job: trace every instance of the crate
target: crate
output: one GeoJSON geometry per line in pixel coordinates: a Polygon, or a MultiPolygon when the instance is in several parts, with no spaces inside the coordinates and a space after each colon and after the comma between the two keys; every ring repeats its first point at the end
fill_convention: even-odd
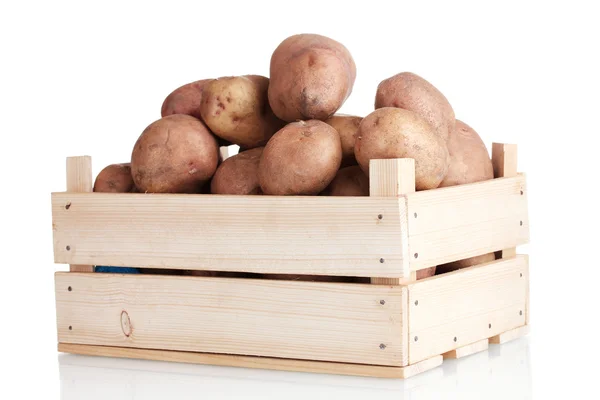
{"type": "Polygon", "coordinates": [[[439,366],[445,358],[459,358],[526,334],[529,327],[529,280],[527,255],[516,255],[515,247],[529,242],[526,177],[517,171],[516,145],[494,143],[492,151],[495,179],[479,183],[415,192],[414,159],[394,159],[370,161],[370,197],[185,195],[181,194],[120,194],[92,193],[91,157],[67,158],[67,192],[52,193],[54,262],[70,265],[70,272],[55,273],[59,351],[80,354],[297,371],[398,378],[404,378],[439,366]],[[91,273],[96,265],[255,273],[264,278],[232,278],[141,274],[91,273]],[[495,251],[497,260],[417,281],[415,272],[426,268],[495,251]],[[264,279],[265,274],[287,274],[362,277],[367,283],[318,282],[264,279]]]}

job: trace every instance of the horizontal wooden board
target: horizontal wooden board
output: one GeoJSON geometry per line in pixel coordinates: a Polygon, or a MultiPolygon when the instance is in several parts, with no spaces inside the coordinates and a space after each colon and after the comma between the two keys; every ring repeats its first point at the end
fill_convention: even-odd
{"type": "Polygon", "coordinates": [[[529,229],[526,179],[523,174],[512,178],[501,178],[470,184],[418,192],[407,195],[410,267],[412,271],[421,269],[525,244],[529,241],[529,229]]]}
{"type": "Polygon", "coordinates": [[[409,298],[409,363],[414,363],[487,338],[523,325],[525,321],[526,294],[528,283],[528,262],[526,256],[517,256],[516,258],[499,260],[422,280],[408,286],[409,298]]]}
{"type": "Polygon", "coordinates": [[[60,352],[90,356],[98,356],[174,362],[209,365],[238,367],[260,369],[344,375],[386,378],[397,378],[404,379],[441,365],[443,360],[441,356],[435,357],[410,366],[402,367],[396,367],[316,361],[233,355],[143,349],[59,343],[58,348],[60,352]]]}
{"type": "Polygon", "coordinates": [[[462,358],[476,353],[487,350],[489,345],[489,339],[484,339],[465,346],[459,347],[455,349],[443,354],[443,358],[456,359],[462,358]]]}
{"type": "Polygon", "coordinates": [[[215,278],[145,275],[60,273],[56,274],[57,321],[59,342],[65,343],[262,356],[396,366],[407,365],[407,355],[403,348],[402,333],[403,305],[406,300],[406,287],[394,286],[261,280],[257,279],[215,278]]]}
{"type": "Polygon", "coordinates": [[[233,196],[211,195],[77,193],[53,193],[52,201],[55,263],[78,264],[267,273],[400,278],[404,276],[402,264],[403,254],[401,221],[405,218],[406,207],[404,199],[363,197],[233,196]]]}

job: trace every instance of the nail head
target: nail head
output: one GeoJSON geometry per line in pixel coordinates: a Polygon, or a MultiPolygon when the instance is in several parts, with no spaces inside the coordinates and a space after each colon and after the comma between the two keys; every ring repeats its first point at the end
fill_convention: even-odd
{"type": "Polygon", "coordinates": [[[379,214],[378,217],[379,220],[383,219],[383,215],[381,214],[379,214]]]}
{"type": "Polygon", "coordinates": [[[67,251],[71,251],[69,250],[71,249],[69,245],[67,245],[66,248],[67,251]]]}
{"type": "Polygon", "coordinates": [[[379,348],[383,350],[384,349],[386,348],[386,345],[382,343],[379,345],[379,348]]]}
{"type": "Polygon", "coordinates": [[[69,210],[68,209],[70,208],[71,204],[69,201],[65,206],[65,209],[69,210]]]}
{"type": "Polygon", "coordinates": [[[381,257],[379,261],[381,262],[379,263],[383,263],[386,261],[382,258],[381,257]]]}
{"type": "Polygon", "coordinates": [[[68,291],[72,291],[72,287],[70,285],[68,288],[68,291]]]}
{"type": "Polygon", "coordinates": [[[414,306],[418,306],[419,303],[418,300],[415,300],[414,304],[416,305],[414,306]]]}
{"type": "Polygon", "coordinates": [[[457,342],[457,337],[454,337],[453,341],[454,339],[454,342],[457,342]]]}
{"type": "Polygon", "coordinates": [[[415,342],[419,341],[418,340],[418,336],[415,336],[414,339],[415,342]]]}
{"type": "Polygon", "coordinates": [[[523,316],[521,315],[523,314],[522,310],[520,310],[519,315],[523,316]]]}
{"type": "Polygon", "coordinates": [[[385,300],[380,300],[380,302],[378,302],[382,305],[385,305],[385,300]]]}
{"type": "Polygon", "coordinates": [[[523,221],[521,219],[520,224],[521,227],[523,225],[523,221]]]}
{"type": "Polygon", "coordinates": [[[414,216],[414,218],[417,218],[418,215],[415,211],[414,216]]]}
{"type": "Polygon", "coordinates": [[[69,326],[69,330],[72,330],[72,326],[69,326]]]}
{"type": "Polygon", "coordinates": [[[414,253],[414,258],[417,259],[419,255],[418,253],[414,253]]]}
{"type": "Polygon", "coordinates": [[[492,325],[490,324],[492,323],[488,324],[488,328],[491,329],[492,325]]]}

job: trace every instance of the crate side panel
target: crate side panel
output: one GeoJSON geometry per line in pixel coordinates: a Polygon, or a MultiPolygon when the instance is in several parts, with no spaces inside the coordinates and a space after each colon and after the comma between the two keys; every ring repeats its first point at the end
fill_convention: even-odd
{"type": "Polygon", "coordinates": [[[516,258],[499,260],[423,280],[409,286],[409,362],[413,363],[490,337],[525,324],[525,310],[528,269],[527,257],[517,256],[516,258]]]}
{"type": "Polygon", "coordinates": [[[56,273],[56,290],[58,330],[59,342],[64,343],[261,356],[397,366],[406,363],[407,355],[403,352],[402,333],[402,306],[407,296],[405,287],[307,282],[276,281],[251,279],[105,274],[56,273]]]}
{"type": "Polygon", "coordinates": [[[359,197],[351,198],[249,196],[122,194],[93,193],[89,194],[55,193],[52,198],[55,262],[60,263],[267,273],[350,276],[375,277],[403,277],[403,249],[401,219],[405,218],[406,206],[404,199],[359,197]]]}
{"type": "Polygon", "coordinates": [[[414,271],[425,268],[525,244],[529,241],[529,229],[526,179],[524,175],[511,178],[501,178],[470,184],[419,192],[407,196],[409,236],[410,269],[414,271]]]}

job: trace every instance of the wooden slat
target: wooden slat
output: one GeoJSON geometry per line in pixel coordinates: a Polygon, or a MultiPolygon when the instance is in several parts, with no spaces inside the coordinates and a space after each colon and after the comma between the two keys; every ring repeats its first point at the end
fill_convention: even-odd
{"type": "MultiPolygon", "coordinates": [[[[66,174],[67,180],[66,184],[67,192],[74,193],[87,193],[92,192],[93,188],[92,162],[90,156],[80,156],[78,157],[68,157],[66,161],[66,174]]],[[[70,272],[94,272],[94,265],[86,265],[70,264],[70,272]]]]}
{"type": "Polygon", "coordinates": [[[526,191],[526,179],[523,174],[513,178],[502,178],[475,183],[414,193],[407,196],[407,204],[409,220],[409,254],[411,271],[418,270],[527,243],[529,239],[528,210],[526,191]]]}
{"type": "Polygon", "coordinates": [[[233,271],[264,273],[375,277],[403,277],[403,245],[401,221],[406,219],[405,199],[391,198],[348,197],[244,196],[160,194],[127,194],[95,193],[87,194],[53,193],[52,200],[55,263],[64,263],[138,267],[233,271]],[[64,208],[67,203],[71,204],[69,211],[64,208]]]}
{"type": "Polygon", "coordinates": [[[402,306],[407,296],[405,287],[314,282],[301,282],[248,279],[140,275],[60,273],[56,274],[57,321],[59,342],[65,343],[263,356],[397,366],[407,365],[407,355],[402,348],[402,306]]]}
{"type": "MultiPolygon", "coordinates": [[[[517,148],[517,144],[492,143],[492,160],[495,178],[500,178],[513,177],[517,176],[518,167],[517,148]]],[[[516,255],[516,247],[509,247],[511,248],[502,249],[501,254],[502,258],[512,257],[516,255]]],[[[525,187],[521,190],[525,191],[525,187]]]]}
{"type": "Polygon", "coordinates": [[[502,344],[519,338],[528,334],[530,329],[528,325],[525,325],[502,333],[498,335],[494,336],[489,339],[489,342],[493,344],[502,344]]]}
{"type": "Polygon", "coordinates": [[[434,368],[442,364],[442,357],[438,356],[407,367],[395,367],[344,363],[287,359],[264,357],[246,356],[189,352],[144,349],[59,343],[57,348],[60,352],[90,356],[99,356],[185,363],[273,370],[356,376],[403,379],[434,368]]]}
{"type": "MultiPolygon", "coordinates": [[[[415,192],[415,164],[414,159],[384,159],[370,160],[369,169],[370,196],[375,197],[389,197],[396,198],[408,193],[415,192]]],[[[408,255],[408,217],[405,212],[401,220],[401,224],[403,261],[402,267],[403,271],[402,276],[405,278],[389,278],[373,277],[370,282],[374,284],[397,285],[403,283],[407,283],[412,280],[416,280],[416,274],[410,275],[407,253],[408,255]]]]}
{"type": "Polygon", "coordinates": [[[414,363],[493,336],[525,324],[524,310],[526,301],[527,275],[528,266],[526,257],[518,256],[516,258],[499,260],[422,280],[408,286],[409,296],[409,364],[414,363]]]}
{"type": "Polygon", "coordinates": [[[465,357],[488,349],[489,341],[488,339],[484,339],[465,346],[463,346],[455,349],[443,354],[443,358],[457,359],[465,357]]]}

